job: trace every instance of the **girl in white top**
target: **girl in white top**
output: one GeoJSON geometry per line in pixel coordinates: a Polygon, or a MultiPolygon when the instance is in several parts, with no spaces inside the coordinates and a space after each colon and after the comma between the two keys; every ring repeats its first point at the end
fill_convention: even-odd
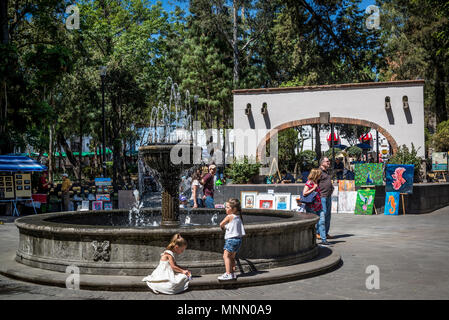
{"type": "Polygon", "coordinates": [[[223,256],[226,271],[223,275],[218,277],[218,280],[231,280],[236,279],[234,272],[236,271],[235,264],[235,257],[242,244],[242,238],[245,234],[242,217],[240,201],[237,199],[229,199],[226,203],[225,209],[227,215],[220,224],[220,227],[224,230],[226,230],[225,237],[224,253],[223,256]],[[236,215],[237,212],[240,215],[236,215]]]}
{"type": "Polygon", "coordinates": [[[146,282],[150,289],[152,289],[154,293],[176,294],[186,290],[188,287],[189,281],[191,278],[191,271],[183,269],[176,264],[173,253],[180,254],[187,248],[187,241],[178,234],[177,234],[172,237],[170,244],[167,246],[165,251],[161,254],[161,258],[159,264],[152,274],[141,280],[146,282]]]}

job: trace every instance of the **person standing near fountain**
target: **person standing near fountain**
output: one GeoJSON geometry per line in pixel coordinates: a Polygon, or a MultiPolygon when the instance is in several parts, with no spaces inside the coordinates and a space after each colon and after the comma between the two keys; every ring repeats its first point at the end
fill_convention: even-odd
{"type": "Polygon", "coordinates": [[[186,290],[188,287],[189,281],[191,277],[191,273],[189,270],[183,269],[177,265],[174,257],[174,253],[179,254],[183,253],[187,246],[186,240],[178,233],[174,235],[166,249],[161,255],[160,263],[150,276],[145,277],[142,281],[145,281],[150,289],[157,294],[157,293],[172,294],[176,294],[186,290]]]}
{"type": "Polygon", "coordinates": [[[221,228],[226,230],[225,237],[224,253],[223,255],[226,271],[223,275],[218,277],[218,279],[223,281],[237,279],[234,273],[235,269],[235,257],[242,244],[242,238],[245,234],[241,210],[241,205],[238,199],[231,198],[226,203],[225,209],[227,215],[220,224],[221,228]]]}
{"type": "Polygon", "coordinates": [[[61,188],[62,196],[63,207],[63,211],[69,211],[70,192],[70,188],[72,184],[69,178],[67,173],[64,173],[62,176],[63,181],[62,184],[61,188]]]}
{"type": "Polygon", "coordinates": [[[214,178],[216,171],[216,165],[212,163],[209,167],[209,172],[202,178],[201,183],[203,185],[204,199],[204,203],[206,208],[213,208],[215,207],[214,202],[214,178]]]}
{"type": "Polygon", "coordinates": [[[192,189],[190,201],[190,206],[194,208],[203,208],[204,206],[202,198],[201,200],[201,195],[203,192],[203,187],[200,182],[201,178],[199,169],[193,173],[192,178],[192,180],[191,191],[192,189]]]}

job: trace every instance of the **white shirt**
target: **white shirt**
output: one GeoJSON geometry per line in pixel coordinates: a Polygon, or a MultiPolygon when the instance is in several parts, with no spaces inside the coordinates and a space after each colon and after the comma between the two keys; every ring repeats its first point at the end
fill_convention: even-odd
{"type": "Polygon", "coordinates": [[[227,239],[237,237],[242,238],[245,234],[245,232],[242,221],[239,216],[232,214],[233,218],[232,221],[227,224],[226,223],[225,229],[226,227],[225,239],[227,239]]]}
{"type": "Polygon", "coordinates": [[[194,200],[193,191],[193,187],[196,186],[197,186],[196,197],[201,199],[202,197],[203,191],[203,187],[198,180],[193,180],[192,183],[192,193],[190,199],[190,200],[194,200]]]}

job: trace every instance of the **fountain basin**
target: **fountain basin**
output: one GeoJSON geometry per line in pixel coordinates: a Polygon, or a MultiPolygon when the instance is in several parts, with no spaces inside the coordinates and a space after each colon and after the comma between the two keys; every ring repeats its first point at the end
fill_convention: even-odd
{"type": "MultiPolygon", "coordinates": [[[[198,275],[223,272],[224,268],[223,258],[224,232],[216,225],[192,225],[184,227],[140,227],[120,226],[106,223],[112,215],[125,217],[129,212],[125,210],[114,210],[110,211],[72,212],[43,214],[19,218],[15,222],[20,234],[19,247],[16,253],[16,261],[33,267],[62,272],[66,271],[67,266],[77,266],[82,274],[144,276],[150,274],[159,263],[160,256],[174,234],[179,232],[188,242],[187,250],[176,258],[178,264],[191,270],[194,275],[198,275]]],[[[260,270],[295,264],[312,259],[319,253],[315,238],[315,225],[318,220],[316,215],[296,212],[252,209],[243,211],[244,224],[246,232],[241,249],[237,256],[238,261],[244,271],[260,270]]],[[[221,209],[193,209],[191,215],[218,213],[220,223],[225,211],[221,209]]],[[[160,215],[160,210],[148,209],[143,212],[149,215],[160,215]]],[[[180,215],[188,213],[180,210],[180,215]]]]}

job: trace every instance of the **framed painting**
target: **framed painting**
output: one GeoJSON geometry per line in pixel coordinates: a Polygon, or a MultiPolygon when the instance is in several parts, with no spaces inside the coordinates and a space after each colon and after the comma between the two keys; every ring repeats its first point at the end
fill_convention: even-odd
{"type": "Polygon", "coordinates": [[[275,207],[275,198],[274,194],[268,193],[259,193],[256,198],[257,200],[257,208],[262,209],[272,209],[272,211],[275,207]]]}
{"type": "Polygon", "coordinates": [[[353,180],[339,180],[338,182],[339,188],[338,186],[338,191],[355,191],[355,181],[353,180]]]}
{"type": "Polygon", "coordinates": [[[373,210],[375,195],[375,190],[365,189],[367,190],[359,190],[357,191],[357,195],[355,209],[354,213],[356,214],[363,215],[371,215],[373,210]]]}
{"type": "Polygon", "coordinates": [[[291,195],[291,201],[290,210],[297,210],[299,207],[297,201],[297,199],[300,199],[301,195],[291,195]]]}
{"type": "Polygon", "coordinates": [[[362,164],[355,164],[355,186],[372,185],[383,185],[383,163],[364,163],[362,164]]]}
{"type": "Polygon", "coordinates": [[[113,208],[113,203],[111,201],[107,201],[103,203],[103,209],[106,210],[112,210],[113,208]]]}
{"type": "Polygon", "coordinates": [[[92,204],[92,210],[102,210],[102,201],[93,201],[92,204]]]}
{"type": "Polygon", "coordinates": [[[275,206],[276,210],[290,210],[291,200],[291,194],[289,193],[278,193],[280,194],[275,194],[275,206]]]}
{"type": "Polygon", "coordinates": [[[384,215],[398,215],[399,211],[400,203],[400,193],[398,192],[386,192],[385,204],[384,211],[384,215]]]}
{"type": "Polygon", "coordinates": [[[338,198],[338,213],[354,213],[355,209],[357,195],[357,191],[339,191],[338,198]]]}
{"type": "Polygon", "coordinates": [[[110,201],[111,199],[110,194],[96,194],[96,201],[110,201]]]}
{"type": "Polygon", "coordinates": [[[250,209],[256,208],[256,199],[258,192],[256,191],[241,191],[241,205],[242,209],[250,209]]]}
{"type": "Polygon", "coordinates": [[[387,164],[386,169],[386,183],[385,192],[395,192],[411,194],[413,193],[413,185],[414,169],[414,165],[394,164],[387,164]]]}
{"type": "Polygon", "coordinates": [[[334,188],[333,192],[331,196],[331,213],[338,213],[338,196],[339,192],[338,188],[334,188]]]}

